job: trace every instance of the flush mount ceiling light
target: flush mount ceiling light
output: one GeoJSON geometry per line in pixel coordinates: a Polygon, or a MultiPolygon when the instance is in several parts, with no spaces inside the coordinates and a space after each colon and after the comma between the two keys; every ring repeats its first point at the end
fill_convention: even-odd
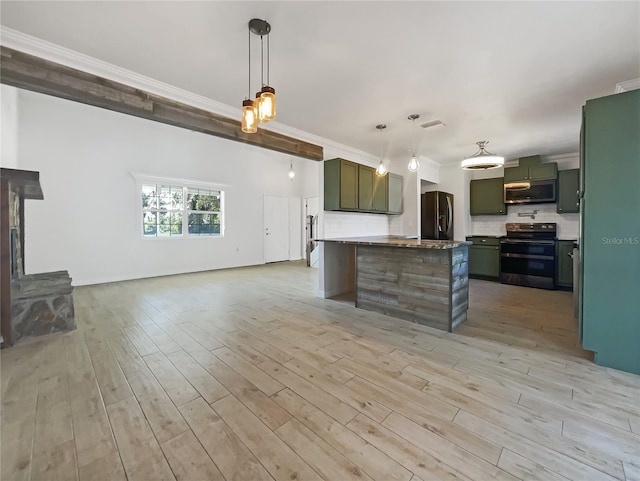
{"type": "MultiPolygon", "coordinates": [[[[412,142],[411,157],[408,166],[408,170],[411,172],[418,172],[420,165],[417,159],[417,156],[415,150],[415,136],[412,132],[412,142]]],[[[421,116],[418,114],[412,114],[408,116],[408,119],[412,121],[412,130],[415,131],[415,120],[421,116]]]]}
{"type": "MultiPolygon", "coordinates": [[[[387,174],[387,169],[383,161],[383,143],[381,137],[380,148],[380,160],[378,166],[375,173],[379,176],[383,176],[387,174]]],[[[382,136],[383,131],[388,127],[384,124],[377,124],[376,127],[382,136]]]]}
{"type": "Polygon", "coordinates": [[[242,131],[246,133],[256,133],[258,123],[263,123],[276,119],[276,100],[275,89],[269,85],[269,78],[270,68],[269,57],[270,53],[269,40],[269,34],[271,30],[270,24],[265,20],[255,18],[250,20],[248,25],[249,35],[249,53],[248,57],[249,71],[248,79],[249,87],[249,96],[245,98],[242,104],[242,131]],[[261,90],[257,92],[255,100],[251,100],[251,33],[260,36],[261,48],[261,90]],[[265,65],[264,44],[265,36],[267,45],[266,63],[265,65]]]}
{"type": "Polygon", "coordinates": [[[472,170],[483,170],[497,168],[504,165],[504,157],[499,156],[486,151],[484,146],[490,142],[487,141],[476,142],[480,150],[476,153],[462,161],[461,166],[463,169],[472,170]]]}

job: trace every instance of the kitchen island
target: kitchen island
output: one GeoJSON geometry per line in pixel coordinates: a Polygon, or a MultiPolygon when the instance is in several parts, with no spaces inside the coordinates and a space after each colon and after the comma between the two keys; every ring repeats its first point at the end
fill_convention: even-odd
{"type": "Polygon", "coordinates": [[[467,319],[468,301],[468,247],[472,242],[427,240],[394,236],[318,239],[323,245],[320,260],[320,296],[328,298],[354,290],[356,307],[381,313],[450,332],[467,319]]]}

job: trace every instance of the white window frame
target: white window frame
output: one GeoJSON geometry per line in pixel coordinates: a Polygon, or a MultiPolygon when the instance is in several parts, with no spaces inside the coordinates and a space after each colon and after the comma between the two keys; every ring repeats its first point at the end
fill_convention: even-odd
{"type": "Polygon", "coordinates": [[[174,178],[131,172],[132,177],[136,180],[136,187],[135,196],[137,208],[137,216],[135,224],[141,238],[148,240],[185,239],[217,239],[224,238],[225,232],[225,191],[228,185],[224,184],[180,178],[174,178]],[[183,191],[182,226],[182,234],[163,236],[157,234],[153,236],[147,235],[145,237],[144,232],[142,198],[141,200],[142,186],[146,184],[167,185],[173,187],[181,187],[183,191]],[[187,193],[189,188],[204,189],[220,192],[220,212],[202,211],[192,211],[188,209],[187,202],[187,193]],[[218,213],[220,217],[220,234],[188,234],[188,217],[189,213],[218,213]]]}

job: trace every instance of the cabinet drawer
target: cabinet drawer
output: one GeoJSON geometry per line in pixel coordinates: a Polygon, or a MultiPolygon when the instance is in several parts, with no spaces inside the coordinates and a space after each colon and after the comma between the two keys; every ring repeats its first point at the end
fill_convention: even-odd
{"type": "Polygon", "coordinates": [[[500,243],[500,239],[493,237],[470,236],[465,239],[474,243],[472,244],[475,245],[498,246],[500,243]]]}

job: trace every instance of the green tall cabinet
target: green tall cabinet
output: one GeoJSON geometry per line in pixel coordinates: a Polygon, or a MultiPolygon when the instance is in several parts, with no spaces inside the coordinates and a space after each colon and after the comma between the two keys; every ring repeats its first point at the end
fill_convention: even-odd
{"type": "Polygon", "coordinates": [[[582,303],[580,313],[580,325],[583,348],[594,351],[596,364],[640,374],[640,126],[640,89],[587,101],[583,111],[581,175],[581,217],[582,303]]]}

